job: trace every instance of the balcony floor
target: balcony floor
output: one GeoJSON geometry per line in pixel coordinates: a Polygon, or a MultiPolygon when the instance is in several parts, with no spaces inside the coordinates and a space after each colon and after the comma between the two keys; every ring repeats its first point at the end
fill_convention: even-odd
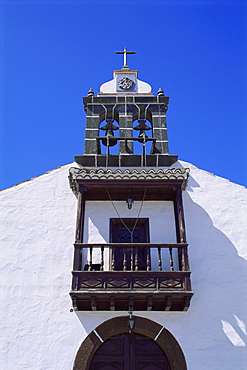
{"type": "Polygon", "coordinates": [[[190,278],[190,271],[141,271],[73,271],[73,287],[70,293],[73,303],[74,309],[85,311],[110,311],[108,310],[117,311],[144,311],[148,310],[159,311],[185,311],[188,309],[193,292],[191,291],[190,278]]]}

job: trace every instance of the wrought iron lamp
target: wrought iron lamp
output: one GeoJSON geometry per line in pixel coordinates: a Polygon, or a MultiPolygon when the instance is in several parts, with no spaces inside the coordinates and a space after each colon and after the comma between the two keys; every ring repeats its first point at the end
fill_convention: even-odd
{"type": "Polygon", "coordinates": [[[134,198],[132,197],[131,196],[130,191],[129,189],[127,200],[126,198],[126,202],[128,209],[131,209],[134,202],[134,198]]]}
{"type": "Polygon", "coordinates": [[[129,313],[128,326],[129,324],[129,333],[132,334],[134,329],[135,322],[135,318],[134,320],[131,310],[129,313]]]}

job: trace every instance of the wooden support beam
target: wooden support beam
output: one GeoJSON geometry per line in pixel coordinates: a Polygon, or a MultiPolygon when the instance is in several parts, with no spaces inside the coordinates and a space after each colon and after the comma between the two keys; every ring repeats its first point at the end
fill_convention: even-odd
{"type": "Polygon", "coordinates": [[[77,311],[78,309],[77,302],[77,298],[74,296],[72,296],[72,304],[74,311],[77,311]]]}
{"type": "Polygon", "coordinates": [[[91,307],[92,311],[97,311],[96,301],[96,297],[92,296],[91,297],[91,307]]]}
{"type": "Polygon", "coordinates": [[[183,311],[187,311],[190,305],[190,303],[191,297],[186,297],[185,304],[183,311]]]}
{"type": "Polygon", "coordinates": [[[153,306],[153,296],[149,296],[147,300],[147,311],[151,311],[153,306]]]}
{"type": "Polygon", "coordinates": [[[112,296],[110,298],[110,309],[111,311],[115,311],[115,298],[116,297],[112,296]]]}
{"type": "Polygon", "coordinates": [[[166,304],[165,311],[170,311],[172,303],[172,296],[168,296],[167,299],[166,304]]]}
{"type": "Polygon", "coordinates": [[[131,296],[129,298],[129,311],[132,312],[133,312],[134,308],[134,298],[135,297],[131,296]]]}

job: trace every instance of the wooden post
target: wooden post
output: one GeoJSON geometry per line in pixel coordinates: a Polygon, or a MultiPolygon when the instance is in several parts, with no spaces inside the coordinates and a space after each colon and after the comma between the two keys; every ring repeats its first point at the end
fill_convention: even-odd
{"type": "MultiPolygon", "coordinates": [[[[181,185],[177,185],[173,188],[175,188],[174,205],[175,221],[176,227],[177,243],[187,243],[186,236],[185,225],[184,214],[182,198],[182,192],[181,185]]],[[[181,249],[178,249],[179,265],[180,270],[184,271],[188,271],[189,269],[188,255],[187,251],[187,247],[185,247],[181,249]]]]}
{"type": "MultiPolygon", "coordinates": [[[[80,188],[79,191],[78,196],[77,211],[76,230],[75,239],[75,243],[82,243],[83,241],[84,220],[85,208],[85,196],[84,192],[85,188],[80,188]]],[[[82,249],[81,247],[75,246],[74,253],[74,259],[73,270],[77,270],[77,271],[82,269],[82,249]]]]}
{"type": "Polygon", "coordinates": [[[82,250],[81,246],[79,246],[75,245],[74,250],[74,259],[73,270],[76,271],[81,271],[81,262],[82,250]]]}
{"type": "Polygon", "coordinates": [[[175,188],[175,194],[174,205],[175,215],[176,229],[177,239],[177,243],[187,243],[186,238],[185,226],[184,215],[182,198],[182,194],[181,185],[177,185],[175,188]]]}
{"type": "Polygon", "coordinates": [[[75,243],[82,243],[83,241],[84,222],[85,208],[85,192],[86,188],[83,187],[83,188],[80,187],[78,195],[77,215],[76,228],[75,243]]]}

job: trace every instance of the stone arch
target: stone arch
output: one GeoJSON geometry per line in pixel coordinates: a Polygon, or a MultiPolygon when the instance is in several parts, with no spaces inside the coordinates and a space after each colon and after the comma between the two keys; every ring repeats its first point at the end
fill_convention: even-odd
{"type": "Polygon", "coordinates": [[[115,105],[102,105],[102,109],[99,115],[99,127],[103,121],[107,119],[114,119],[119,125],[119,114],[118,110],[117,110],[115,105]]]}
{"type": "MultiPolygon", "coordinates": [[[[110,338],[119,334],[127,333],[129,330],[128,322],[129,318],[127,315],[110,319],[101,324],[86,337],[79,349],[75,358],[73,370],[88,370],[92,359],[98,348],[102,345],[102,341],[104,342],[110,338]]],[[[164,352],[170,364],[171,370],[187,370],[187,367],[184,355],[180,346],[172,334],[166,329],[159,324],[149,319],[137,316],[133,316],[135,323],[133,332],[137,334],[141,334],[155,341],[164,352]]]]}
{"type": "Polygon", "coordinates": [[[140,119],[147,119],[145,120],[149,121],[150,125],[153,127],[152,117],[152,113],[148,107],[150,105],[146,104],[142,104],[142,105],[135,106],[139,109],[136,109],[133,113],[133,121],[140,119]]]}

